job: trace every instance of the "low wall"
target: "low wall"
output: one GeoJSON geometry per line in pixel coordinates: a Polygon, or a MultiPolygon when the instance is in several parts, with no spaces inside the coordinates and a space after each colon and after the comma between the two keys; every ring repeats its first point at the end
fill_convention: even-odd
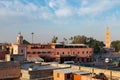
{"type": "MultiPolygon", "coordinates": [[[[120,71],[106,70],[107,69],[91,68],[91,67],[83,67],[83,66],[77,66],[77,65],[68,65],[68,64],[53,64],[53,63],[49,63],[51,66],[64,67],[65,68],[65,67],[70,67],[75,69],[79,69],[79,70],[86,70],[86,71],[95,72],[97,75],[98,73],[103,73],[108,76],[117,77],[117,78],[120,78],[120,71]]],[[[44,63],[45,64],[45,63],[44,63]]],[[[48,64],[48,63],[47,64],[48,64]]]]}
{"type": "MultiPolygon", "coordinates": [[[[91,67],[76,66],[76,65],[67,65],[67,64],[53,64],[53,63],[46,63],[45,62],[41,64],[45,64],[46,65],[46,64],[50,64],[51,66],[55,66],[60,68],[68,68],[69,67],[70,68],[78,69],[78,70],[85,70],[85,71],[90,71],[92,73],[93,71],[94,73],[98,74],[98,73],[103,73],[108,76],[109,78],[116,78],[116,80],[120,80],[120,72],[119,71],[107,70],[106,69],[92,68],[91,67]]],[[[28,80],[30,78],[30,76],[29,77],[30,73],[28,73],[28,71],[26,72],[22,70],[22,73],[25,73],[23,74],[24,76],[22,76],[26,78],[27,77],[28,80]]],[[[41,71],[40,73],[39,71],[36,72],[35,73],[37,73],[37,74],[45,74],[45,73],[49,73],[49,72],[43,71],[43,72],[41,71]]],[[[37,77],[38,75],[34,75],[34,77],[37,77]]],[[[53,76],[49,74],[46,74],[46,75],[53,76]]],[[[47,77],[47,76],[44,76],[44,77],[47,77]]],[[[33,75],[32,72],[31,73],[33,75]]],[[[51,71],[50,73],[52,73],[51,71]]],[[[33,72],[34,73],[34,72],[33,72]]]]}
{"type": "Polygon", "coordinates": [[[90,71],[92,73],[93,72],[97,74],[99,73],[103,73],[109,77],[114,77],[118,79],[120,79],[120,72],[118,71],[109,70],[96,68],[92,68],[88,67],[78,66],[72,65],[71,68],[82,70],[90,71]]]}

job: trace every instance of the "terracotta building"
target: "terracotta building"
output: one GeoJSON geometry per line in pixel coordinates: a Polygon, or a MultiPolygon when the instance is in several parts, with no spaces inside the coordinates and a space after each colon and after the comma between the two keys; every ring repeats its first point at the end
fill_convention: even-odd
{"type": "Polygon", "coordinates": [[[83,70],[81,70],[70,68],[67,68],[63,69],[58,69],[53,71],[54,80],[107,80],[107,78],[98,78],[92,77],[91,72],[83,70]]]}
{"type": "Polygon", "coordinates": [[[93,48],[89,48],[87,45],[83,44],[70,44],[56,43],[40,44],[35,44],[31,43],[33,44],[24,45],[23,42],[23,37],[20,33],[17,37],[17,44],[12,44],[10,48],[10,54],[15,54],[15,55],[19,54],[23,54],[25,58],[25,60],[32,59],[36,59],[41,60],[37,58],[41,58],[44,59],[45,63],[46,62],[56,61],[62,63],[65,61],[69,61],[82,62],[89,62],[91,61],[91,57],[93,53],[93,48]]]}
{"type": "Polygon", "coordinates": [[[73,74],[72,76],[73,72],[78,72],[80,70],[69,68],[65,68],[67,69],[62,69],[54,70],[53,72],[54,80],[73,80],[73,74]]]}
{"type": "Polygon", "coordinates": [[[65,61],[69,61],[82,62],[89,62],[91,61],[91,57],[93,53],[93,49],[91,48],[90,48],[84,44],[68,44],[56,43],[52,43],[50,44],[33,44],[27,45],[27,52],[26,54],[27,58],[30,57],[41,57],[45,60],[43,61],[56,61],[62,63],[65,61]]]}

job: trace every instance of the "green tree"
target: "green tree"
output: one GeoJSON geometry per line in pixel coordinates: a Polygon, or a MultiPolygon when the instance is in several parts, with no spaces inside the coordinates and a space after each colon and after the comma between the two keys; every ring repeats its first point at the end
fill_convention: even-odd
{"type": "Polygon", "coordinates": [[[94,53],[99,53],[102,47],[103,48],[105,46],[103,42],[101,41],[99,41],[93,38],[88,38],[87,42],[86,42],[89,47],[94,48],[94,53]]]}
{"type": "Polygon", "coordinates": [[[99,41],[91,37],[87,37],[83,35],[82,36],[78,35],[70,38],[72,44],[86,44],[90,47],[94,49],[94,53],[99,53],[101,48],[103,48],[104,44],[102,41],[99,41]]]}
{"type": "Polygon", "coordinates": [[[120,40],[115,40],[117,41],[112,41],[111,43],[111,47],[115,48],[116,53],[117,52],[120,51],[120,40]]]}
{"type": "Polygon", "coordinates": [[[28,41],[24,39],[23,42],[23,44],[30,44],[30,42],[28,42],[28,41]]]}
{"type": "MultiPolygon", "coordinates": [[[[102,47],[103,48],[105,46],[103,42],[95,39],[91,37],[87,37],[83,35],[81,36],[82,35],[79,35],[71,37],[69,39],[65,38],[63,38],[64,42],[68,40],[70,40],[70,43],[75,44],[85,44],[94,49],[94,53],[99,53],[102,47]]],[[[52,39],[52,43],[56,43],[58,39],[58,37],[54,36],[52,39]]]]}
{"type": "Polygon", "coordinates": [[[64,36],[63,41],[64,43],[68,43],[67,37],[66,39],[64,36]]]}
{"type": "Polygon", "coordinates": [[[71,43],[74,44],[85,44],[86,42],[87,37],[86,36],[82,36],[78,35],[70,38],[71,39],[71,43]]]}
{"type": "Polygon", "coordinates": [[[54,36],[52,39],[52,43],[57,43],[58,37],[54,36]]]}

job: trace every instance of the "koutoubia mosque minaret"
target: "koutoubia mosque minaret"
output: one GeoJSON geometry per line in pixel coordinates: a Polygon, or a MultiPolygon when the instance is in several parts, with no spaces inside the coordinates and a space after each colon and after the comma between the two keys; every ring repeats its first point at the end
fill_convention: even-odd
{"type": "Polygon", "coordinates": [[[108,26],[106,29],[106,42],[105,46],[106,48],[110,48],[110,43],[111,45],[110,38],[110,31],[108,26]]]}

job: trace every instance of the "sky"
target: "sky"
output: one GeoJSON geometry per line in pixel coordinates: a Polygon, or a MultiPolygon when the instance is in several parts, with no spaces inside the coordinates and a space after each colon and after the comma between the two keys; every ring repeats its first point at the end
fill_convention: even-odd
{"type": "Polygon", "coordinates": [[[50,42],[53,37],[53,36],[57,36],[60,42],[61,41],[62,41],[64,37],[69,38],[72,36],[79,35],[84,35],[88,37],[92,37],[96,39],[101,41],[105,41],[105,33],[106,27],[109,27],[111,34],[111,41],[116,40],[120,40],[120,35],[119,37],[120,31],[120,0],[0,0],[0,43],[3,42],[10,42],[12,43],[16,42],[16,37],[20,31],[24,38],[30,42],[32,41],[32,36],[31,34],[33,31],[34,35],[34,43],[46,43],[50,42]]]}

